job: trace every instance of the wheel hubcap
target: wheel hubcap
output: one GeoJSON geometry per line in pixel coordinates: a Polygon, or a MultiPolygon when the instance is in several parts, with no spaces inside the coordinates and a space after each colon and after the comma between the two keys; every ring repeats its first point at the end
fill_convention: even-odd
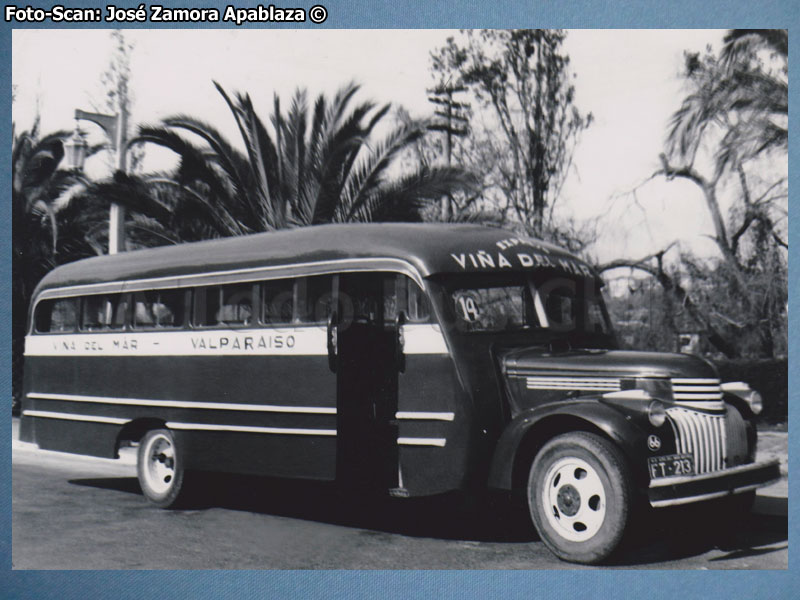
{"type": "Polygon", "coordinates": [[[596,470],[583,459],[569,457],[560,459],[552,465],[546,473],[542,498],[544,513],[551,526],[565,539],[576,542],[586,541],[594,536],[603,524],[606,512],[606,496],[603,484],[596,470]]]}
{"type": "Polygon", "coordinates": [[[145,471],[148,486],[157,494],[163,494],[167,492],[173,484],[175,472],[175,463],[174,448],[170,440],[166,436],[160,435],[150,440],[146,455],[147,459],[145,471]]]}
{"type": "Polygon", "coordinates": [[[581,499],[579,492],[571,485],[567,484],[559,487],[557,494],[557,505],[560,512],[570,517],[575,516],[580,509],[581,499]]]}

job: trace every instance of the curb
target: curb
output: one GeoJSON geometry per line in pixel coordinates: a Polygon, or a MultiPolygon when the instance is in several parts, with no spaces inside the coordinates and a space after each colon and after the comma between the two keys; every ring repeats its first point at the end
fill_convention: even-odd
{"type": "Polygon", "coordinates": [[[18,451],[46,457],[60,457],[86,463],[109,464],[131,466],[136,466],[136,451],[129,448],[124,448],[119,451],[119,458],[114,459],[47,450],[40,449],[38,445],[34,443],[23,442],[18,440],[12,440],[12,451],[18,451]]]}
{"type": "Polygon", "coordinates": [[[38,450],[38,445],[32,443],[22,442],[16,439],[12,440],[12,450],[38,450]]]}

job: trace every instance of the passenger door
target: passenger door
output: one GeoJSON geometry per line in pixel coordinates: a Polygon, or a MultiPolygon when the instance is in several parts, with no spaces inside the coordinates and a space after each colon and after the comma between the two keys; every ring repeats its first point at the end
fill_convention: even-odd
{"type": "Polygon", "coordinates": [[[397,410],[399,352],[398,333],[394,322],[387,322],[384,306],[385,288],[394,276],[378,273],[341,274],[339,280],[337,310],[329,327],[332,363],[337,375],[337,479],[350,489],[382,491],[397,486],[397,429],[393,419],[397,410]]]}

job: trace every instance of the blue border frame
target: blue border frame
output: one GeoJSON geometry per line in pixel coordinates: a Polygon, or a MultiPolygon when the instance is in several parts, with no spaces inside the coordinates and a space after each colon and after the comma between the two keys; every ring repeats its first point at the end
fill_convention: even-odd
{"type": "MultiPolygon", "coordinates": [[[[681,599],[717,597],[759,599],[790,598],[799,587],[797,553],[790,552],[789,571],[699,572],[605,571],[262,571],[176,571],[154,572],[128,571],[47,572],[11,571],[11,465],[10,414],[1,410],[0,443],[4,458],[0,465],[0,492],[5,504],[0,516],[0,589],[6,598],[48,598],[79,599],[108,596],[123,599],[165,595],[186,598],[264,596],[273,597],[346,598],[482,598],[501,594],[507,600],[552,596],[594,598],[640,597],[681,599]]],[[[789,28],[791,57],[797,57],[800,4],[793,0],[641,0],[622,3],[605,0],[507,0],[503,2],[400,0],[379,5],[375,0],[320,0],[330,11],[325,28],[434,28],[535,27],[598,28],[725,28],[740,27],[789,28]]],[[[0,261],[0,300],[3,312],[0,346],[3,358],[2,397],[11,399],[10,202],[7,195],[0,207],[0,239],[4,260],[0,261]]],[[[0,127],[5,144],[0,157],[0,170],[6,191],[10,189],[11,61],[11,26],[3,22],[0,32],[0,76],[4,93],[0,98],[3,116],[0,127]]],[[[791,430],[795,429],[800,409],[800,379],[791,367],[789,375],[791,430]]],[[[800,310],[798,272],[791,255],[789,276],[790,314],[800,310]]],[[[796,318],[789,323],[790,365],[794,367],[799,324],[796,318]]],[[[796,94],[790,94],[790,130],[794,132],[798,124],[796,94]]],[[[790,138],[790,167],[797,166],[797,135],[790,138]]],[[[790,168],[790,204],[795,196],[800,177],[790,168]]],[[[77,1],[60,3],[73,7],[106,6],[106,2],[77,1]]],[[[309,7],[318,1],[271,2],[279,6],[299,5],[309,7]]],[[[798,523],[789,510],[789,536],[796,537],[798,523]]],[[[790,244],[797,243],[799,225],[790,223],[790,244]]],[[[796,479],[790,479],[790,498],[797,499],[799,486],[796,479]]],[[[186,2],[179,6],[222,6],[226,3],[186,2]]],[[[799,457],[790,451],[789,469],[795,473],[799,457]]],[[[138,7],[138,2],[117,2],[117,6],[138,7]]],[[[236,6],[253,6],[253,1],[231,2],[236,6]]],[[[136,27],[164,28],[147,22],[136,27]]]]}

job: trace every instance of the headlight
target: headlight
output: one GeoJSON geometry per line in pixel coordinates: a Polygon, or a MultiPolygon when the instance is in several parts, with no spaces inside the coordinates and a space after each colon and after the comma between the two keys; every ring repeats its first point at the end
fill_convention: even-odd
{"type": "Polygon", "coordinates": [[[729,382],[721,384],[721,388],[723,392],[737,396],[746,402],[753,415],[758,415],[763,409],[763,401],[761,395],[756,391],[751,389],[747,383],[743,382],[729,382]]]}
{"type": "Polygon", "coordinates": [[[763,401],[760,393],[752,389],[745,399],[754,415],[760,414],[763,409],[763,401]]]}
{"type": "Polygon", "coordinates": [[[667,414],[663,404],[658,401],[654,401],[649,404],[647,413],[649,421],[653,427],[659,428],[666,422],[667,414]]]}
{"type": "Polygon", "coordinates": [[[629,411],[634,411],[643,416],[646,415],[651,425],[657,428],[661,427],[665,422],[667,418],[666,410],[662,402],[655,400],[647,391],[640,389],[629,389],[613,392],[609,392],[602,395],[601,400],[624,408],[629,411]]]}

